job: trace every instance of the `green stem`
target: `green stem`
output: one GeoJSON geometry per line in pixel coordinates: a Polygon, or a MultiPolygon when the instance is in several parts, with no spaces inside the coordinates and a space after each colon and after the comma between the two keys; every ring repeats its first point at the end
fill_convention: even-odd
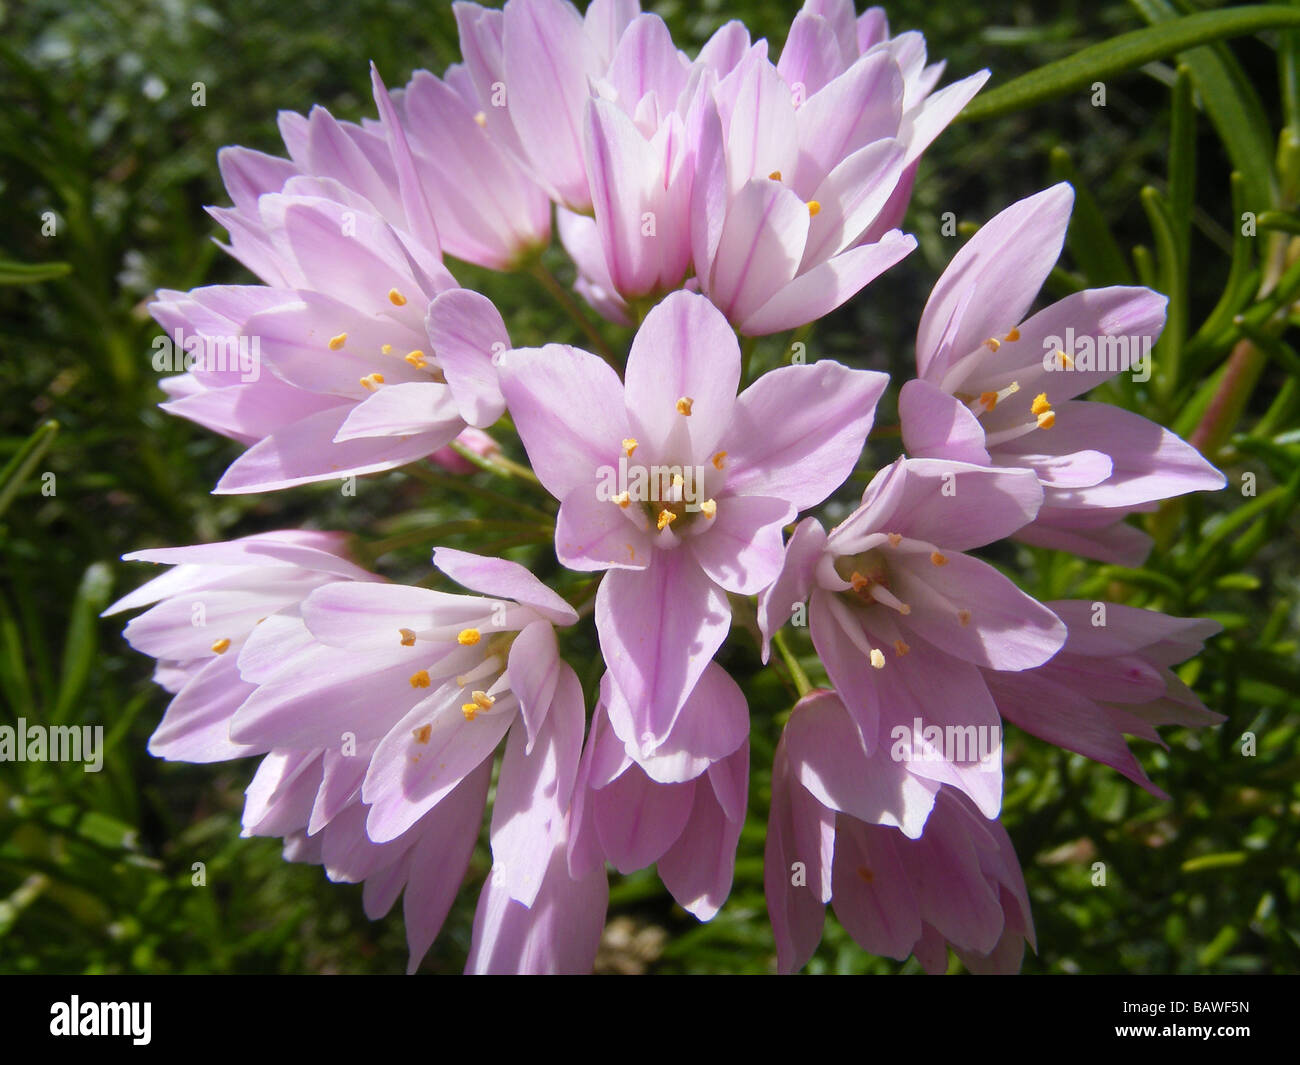
{"type": "Polygon", "coordinates": [[[454,440],[449,446],[464,458],[485,471],[508,478],[522,480],[534,486],[541,487],[540,482],[532,470],[499,454],[491,458],[482,456],[454,440]]]}
{"type": "Polygon", "coordinates": [[[554,532],[553,526],[505,519],[472,518],[443,522],[361,545],[360,550],[364,552],[372,562],[392,551],[417,544],[434,541],[445,536],[499,530],[550,537],[554,532]]]}
{"type": "Polygon", "coordinates": [[[783,630],[777,630],[771,640],[778,650],[795,684],[799,697],[804,697],[814,688],[808,677],[789,648],[783,630]]]}
{"type": "Polygon", "coordinates": [[[426,466],[412,464],[403,468],[403,472],[432,487],[444,488],[502,506],[508,507],[538,520],[553,523],[554,515],[520,500],[477,484],[462,476],[440,473],[426,466]]]}
{"type": "Polygon", "coordinates": [[[539,260],[535,260],[530,267],[529,271],[574,321],[606,362],[617,371],[621,368],[612,351],[595,325],[588,317],[574,298],[547,267],[539,260]]]}

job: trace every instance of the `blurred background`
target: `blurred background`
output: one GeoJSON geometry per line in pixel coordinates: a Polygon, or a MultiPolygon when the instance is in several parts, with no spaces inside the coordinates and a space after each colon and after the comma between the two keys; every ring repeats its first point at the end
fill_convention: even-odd
{"type": "MultiPolygon", "coordinates": [[[[0,763],[0,972],[403,972],[407,960],[400,911],[372,924],[362,914],[360,886],[328,884],[320,868],[284,863],[277,840],[239,838],[241,806],[253,763],[194,766],[157,762],[145,749],[167,700],[102,608],[146,579],[146,567],[119,561],[131,549],[217,540],[303,524],[387,538],[456,515],[460,504],[397,472],[364,479],[354,499],[319,485],[248,498],[207,494],[238,447],[161,411],[146,304],[154,290],[254,280],[212,243],[223,235],[202,208],[228,202],[217,177],[216,150],[232,142],[280,154],[275,112],[322,105],[343,120],[370,116],[369,60],[393,88],[422,66],[440,73],[458,54],[451,5],[427,0],[232,0],[0,0],[0,723],[102,724],[109,750],[98,775],[75,764],[0,763]],[[206,886],[190,883],[197,861],[206,864],[206,886]]],[[[990,555],[1039,597],[1098,597],[1221,620],[1226,631],[1179,674],[1228,722],[1213,731],[1166,730],[1167,750],[1134,740],[1139,760],[1172,801],[1158,801],[1117,774],[1009,729],[1004,819],[1024,866],[1040,942],[1026,973],[1300,972],[1300,709],[1297,380],[1300,361],[1288,343],[1295,290],[1268,276],[1293,262],[1293,161],[1273,150],[1296,127],[1294,39],[1274,32],[1198,49],[1185,57],[1195,86],[1180,105],[1175,59],[1107,78],[1105,107],[1087,89],[951,128],[925,156],[907,225],[921,249],[816,329],[809,352],[909,377],[915,326],[930,287],[961,241],[941,233],[941,215],[951,210],[967,232],[1012,201],[1068,177],[1082,200],[1051,293],[1142,278],[1176,297],[1182,372],[1163,393],[1126,381],[1103,396],[1191,435],[1230,478],[1225,492],[1178,501],[1147,520],[1158,546],[1144,568],[1130,571],[1021,547],[990,555]],[[1243,247],[1236,211],[1252,181],[1271,197],[1272,227],[1243,247]],[[1231,385],[1227,415],[1206,423],[1207,400],[1231,385]],[[1106,886],[1093,886],[1093,862],[1106,862],[1106,886]],[[1183,227],[1172,239],[1152,218],[1183,227]],[[1241,310],[1260,330],[1233,325],[1241,310]]],[[[775,966],[761,883],[771,755],[791,693],[739,632],[722,659],[753,695],[752,800],[729,904],[705,926],[675,906],[652,872],[615,879],[600,969],[613,972],[768,972],[775,966]]],[[[951,80],[989,66],[994,85],[1175,12],[1169,3],[941,3],[900,0],[887,6],[892,30],[920,29],[951,80]]],[[[770,0],[650,3],[690,52],[733,16],[779,48],[797,4],[770,0]]],[[[497,300],[518,344],[581,339],[531,278],[504,278],[452,262],[457,278],[497,300]]],[[[454,973],[464,964],[477,889],[491,862],[481,845],[459,900],[421,969],[454,973]]],[[[810,972],[917,972],[919,967],[861,953],[832,917],[810,972]]],[[[376,568],[400,580],[427,576],[429,545],[414,543],[379,557],[376,568]]],[[[580,674],[595,649],[590,623],[564,646],[580,674]]],[[[512,556],[546,566],[546,548],[522,547],[512,556]]],[[[895,457],[887,442],[871,446],[875,466],[895,457]]],[[[876,424],[893,421],[893,388],[876,424]]]]}

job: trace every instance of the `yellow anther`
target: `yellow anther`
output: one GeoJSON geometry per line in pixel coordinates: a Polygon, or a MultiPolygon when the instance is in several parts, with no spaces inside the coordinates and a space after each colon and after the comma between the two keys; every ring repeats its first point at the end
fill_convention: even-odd
{"type": "Polygon", "coordinates": [[[1013,327],[1006,335],[1004,339],[1008,342],[1014,342],[1019,340],[1021,335],[1019,330],[1017,327],[1013,327]]]}
{"type": "Polygon", "coordinates": [[[712,520],[716,517],[717,505],[715,499],[709,499],[700,503],[700,511],[704,514],[707,519],[712,520]]]}
{"type": "Polygon", "coordinates": [[[406,306],[407,300],[396,288],[391,288],[388,293],[388,298],[391,303],[396,306],[406,306]]]}
{"type": "Polygon", "coordinates": [[[683,488],[685,483],[684,476],[680,473],[675,473],[672,477],[671,482],[674,488],[683,488]]]}
{"type": "Polygon", "coordinates": [[[372,373],[360,378],[360,384],[369,391],[375,390],[384,383],[384,378],[382,374],[378,373],[372,373]]]}
{"type": "Polygon", "coordinates": [[[348,333],[341,333],[331,338],[328,342],[328,346],[330,350],[340,350],[344,345],[348,337],[348,333]]]}
{"type": "Polygon", "coordinates": [[[621,508],[626,509],[630,504],[630,493],[626,490],[616,495],[611,497],[611,501],[615,503],[621,508]]]}
{"type": "Polygon", "coordinates": [[[675,407],[678,413],[688,417],[692,414],[693,404],[692,397],[682,396],[676,402],[675,407]]]}
{"type": "Polygon", "coordinates": [[[423,352],[417,349],[410,352],[404,356],[404,360],[414,368],[421,369],[427,365],[425,357],[423,352]]]}
{"type": "Polygon", "coordinates": [[[417,728],[412,730],[412,734],[417,743],[422,745],[428,743],[431,736],[432,727],[431,723],[427,723],[417,728]]]}
{"type": "Polygon", "coordinates": [[[1055,412],[1051,411],[1047,411],[1037,415],[1037,426],[1041,429],[1049,429],[1053,427],[1055,423],[1055,412]]]}
{"type": "Polygon", "coordinates": [[[487,124],[487,117],[484,111],[479,111],[474,116],[474,122],[482,128],[485,128],[487,124]]]}
{"type": "Polygon", "coordinates": [[[768,176],[770,180],[778,181],[778,182],[782,180],[782,175],[780,170],[773,170],[768,176]]]}
{"type": "Polygon", "coordinates": [[[431,678],[426,670],[420,670],[410,675],[409,682],[412,688],[428,688],[431,684],[431,678]]]}
{"type": "Polygon", "coordinates": [[[481,690],[474,690],[471,694],[471,698],[477,707],[482,710],[490,709],[496,701],[494,697],[481,690]]]}
{"type": "Polygon", "coordinates": [[[906,642],[901,639],[898,639],[893,642],[894,651],[895,649],[897,655],[901,657],[910,652],[910,647],[906,642]]]}
{"type": "Polygon", "coordinates": [[[899,546],[902,538],[901,534],[895,533],[888,533],[888,539],[890,546],[895,547],[899,546]]]}
{"type": "Polygon", "coordinates": [[[971,615],[970,610],[962,609],[958,611],[958,620],[961,625],[966,626],[970,623],[971,615]]]}
{"type": "Polygon", "coordinates": [[[416,641],[416,633],[412,630],[408,628],[399,628],[401,646],[413,646],[416,641]]]}
{"type": "Polygon", "coordinates": [[[220,638],[211,645],[212,652],[219,654],[225,653],[231,645],[231,640],[227,638],[220,638]]]}
{"type": "Polygon", "coordinates": [[[479,630],[475,628],[467,628],[462,630],[458,633],[457,640],[458,644],[465,646],[473,646],[478,644],[481,639],[481,634],[479,630]]]}
{"type": "Polygon", "coordinates": [[[807,204],[810,217],[815,217],[821,212],[821,206],[818,200],[810,200],[807,204]]]}
{"type": "Polygon", "coordinates": [[[677,519],[677,515],[668,509],[664,509],[659,512],[657,519],[657,529],[661,531],[677,519]]]}
{"type": "Polygon", "coordinates": [[[387,343],[386,343],[381,346],[381,354],[388,355],[392,354],[392,345],[387,343]]]}
{"type": "Polygon", "coordinates": [[[942,566],[946,565],[948,561],[947,557],[937,551],[933,551],[930,556],[930,560],[934,566],[942,566]]]}
{"type": "Polygon", "coordinates": [[[725,451],[718,451],[713,457],[711,461],[715,469],[722,470],[725,465],[725,460],[728,453],[725,451]]]}
{"type": "Polygon", "coordinates": [[[877,648],[873,648],[870,653],[870,662],[873,668],[880,669],[884,668],[886,661],[883,652],[877,648]]]}
{"type": "Polygon", "coordinates": [[[462,712],[466,721],[472,722],[480,711],[480,709],[474,702],[462,704],[462,712]]]}
{"type": "Polygon", "coordinates": [[[851,576],[850,582],[853,591],[858,592],[869,585],[872,582],[855,570],[851,576]]]}
{"type": "Polygon", "coordinates": [[[638,441],[634,438],[625,438],[622,442],[622,446],[626,456],[630,458],[638,447],[638,441]]]}
{"type": "Polygon", "coordinates": [[[979,398],[981,405],[990,411],[994,409],[998,400],[998,393],[990,391],[982,392],[979,398]]]}
{"type": "Polygon", "coordinates": [[[910,605],[904,602],[900,602],[898,609],[899,613],[904,616],[910,615],[911,611],[910,605]]]}
{"type": "Polygon", "coordinates": [[[1036,415],[1040,415],[1051,410],[1051,405],[1045,393],[1039,393],[1032,402],[1031,407],[1031,412],[1036,415]]]}
{"type": "Polygon", "coordinates": [[[1074,361],[1071,356],[1066,353],[1062,350],[1058,350],[1056,353],[1058,357],[1058,367],[1065,369],[1074,369],[1074,361]]]}
{"type": "Polygon", "coordinates": [[[984,346],[988,347],[992,352],[996,352],[1001,347],[1001,343],[997,338],[990,337],[984,341],[984,346]]]}

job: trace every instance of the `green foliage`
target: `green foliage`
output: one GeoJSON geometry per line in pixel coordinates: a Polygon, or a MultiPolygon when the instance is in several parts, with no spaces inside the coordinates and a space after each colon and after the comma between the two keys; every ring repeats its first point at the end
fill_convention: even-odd
{"type": "MultiPolygon", "coordinates": [[[[214,154],[226,142],[277,151],[274,112],[322,104],[346,119],[369,112],[368,59],[393,86],[419,66],[443,69],[457,52],[449,6],[398,0],[301,0],[291,11],[265,0],[207,4],[193,0],[34,0],[0,9],[0,186],[5,238],[0,265],[0,574],[0,721],[104,726],[104,771],[57,763],[0,763],[0,972],[394,972],[406,966],[400,914],[367,923],[356,887],[328,884],[318,868],[284,864],[275,841],[239,838],[239,815],[251,765],[181,766],[151,760],[145,746],[167,700],[102,608],[144,576],[118,560],[125,551],[300,525],[355,531],[361,558],[397,579],[434,583],[427,552],[433,543],[510,553],[581,603],[595,585],[559,569],[548,544],[551,501],[498,469],[463,478],[405,471],[362,480],[355,499],[323,486],[249,499],[208,495],[236,446],[161,413],[145,303],[153,290],[248,279],[208,238],[221,235],[200,208],[223,201],[214,154]]],[[[919,28],[954,78],[989,65],[996,79],[924,158],[908,223],[922,249],[800,340],[811,353],[910,376],[915,323],[929,288],[959,244],[940,230],[944,211],[970,224],[1059,178],[1073,182],[1078,201],[1056,289],[1146,282],[1170,296],[1169,322],[1145,385],[1119,378],[1093,395],[1159,421],[1192,440],[1230,479],[1225,492],[1172,501],[1142,520],[1158,544],[1144,568],[1124,570],[1025,547],[989,555],[1039,598],[1096,597],[1219,620],[1226,631],[1180,674],[1228,722],[1212,731],[1167,730],[1168,750],[1134,742],[1145,767],[1172,799],[1160,802],[1106,769],[1012,731],[1007,741],[1005,819],[1025,868],[1040,940],[1027,972],[1274,972],[1300,969],[1300,677],[1297,500],[1300,495],[1300,361],[1293,336],[1300,285],[1300,31],[1300,7],[1261,4],[1195,12],[1180,0],[1059,4],[1050,19],[1013,3],[936,6],[910,0],[888,7],[894,29],[919,28]],[[1107,106],[1092,106],[1091,85],[1106,81],[1107,106]],[[1093,863],[1105,862],[1106,886],[1094,886],[1093,863]]],[[[768,972],[774,958],[761,884],[772,753],[802,672],[825,681],[808,641],[791,632],[788,660],[761,667],[746,604],[737,604],[737,625],[721,662],[745,684],[753,713],[751,802],[730,902],[705,926],[676,909],[651,872],[615,879],[603,969],[672,972],[768,972]]],[[[505,277],[453,264],[457,277],[502,305],[517,343],[586,339],[537,279],[505,277]]],[[[779,43],[794,4],[672,0],[655,6],[689,47],[732,16],[779,43]]],[[[484,847],[424,969],[455,972],[464,961],[476,889],[491,863],[484,847]]],[[[918,966],[864,956],[832,918],[810,972],[914,972],[918,966]]],[[[590,621],[563,636],[590,697],[598,675],[590,621]]],[[[788,359],[787,338],[766,338],[752,352],[754,371],[788,359]]],[[[868,464],[823,511],[830,521],[844,515],[872,470],[868,464]]],[[[866,457],[877,466],[892,459],[897,442],[882,435],[866,457]]],[[[543,261],[567,283],[563,257],[553,248],[543,261]]]]}

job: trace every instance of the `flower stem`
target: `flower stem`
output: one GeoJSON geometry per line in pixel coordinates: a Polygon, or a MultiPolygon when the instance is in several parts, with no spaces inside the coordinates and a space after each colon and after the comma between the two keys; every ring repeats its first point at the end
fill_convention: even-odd
{"type": "Polygon", "coordinates": [[[489,459],[478,454],[460,443],[453,441],[450,447],[468,461],[482,469],[495,475],[520,479],[539,487],[541,483],[531,469],[499,454],[489,459]]]}
{"type": "Polygon", "coordinates": [[[547,267],[539,260],[534,260],[529,269],[531,273],[579,327],[605,361],[618,372],[621,368],[612,351],[595,325],[587,316],[574,298],[547,267]]]}
{"type": "Polygon", "coordinates": [[[813,687],[808,677],[789,648],[782,630],[777,630],[771,640],[778,650],[788,670],[795,685],[800,698],[808,694],[813,687]]]}
{"type": "Polygon", "coordinates": [[[497,505],[505,506],[538,520],[553,523],[554,515],[515,498],[474,483],[467,478],[459,475],[443,474],[426,466],[413,464],[404,468],[404,472],[430,486],[444,488],[497,505]]]}

